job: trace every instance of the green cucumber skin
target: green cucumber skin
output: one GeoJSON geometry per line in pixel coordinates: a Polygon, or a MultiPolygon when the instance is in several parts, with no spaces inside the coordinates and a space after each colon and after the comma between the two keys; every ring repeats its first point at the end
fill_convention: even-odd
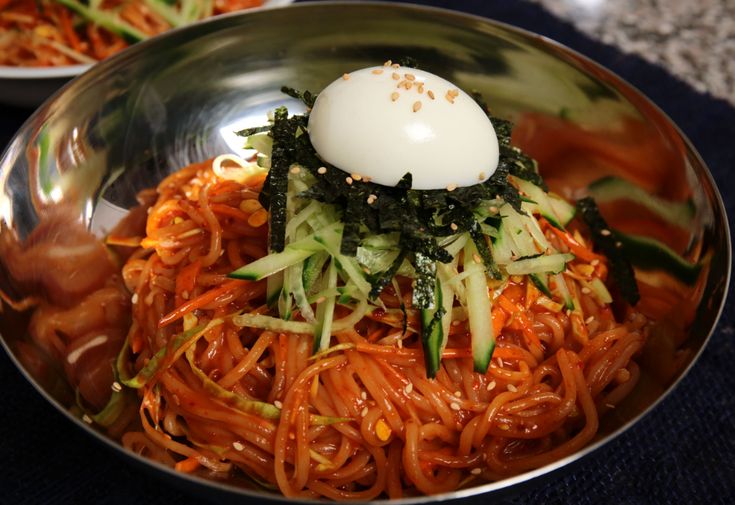
{"type": "Polygon", "coordinates": [[[615,236],[622,244],[632,264],[643,270],[664,270],[681,281],[689,285],[696,283],[702,268],[700,263],[693,264],[688,262],[674,251],[664,244],[654,239],[635,235],[630,235],[615,231],[615,236]]]}

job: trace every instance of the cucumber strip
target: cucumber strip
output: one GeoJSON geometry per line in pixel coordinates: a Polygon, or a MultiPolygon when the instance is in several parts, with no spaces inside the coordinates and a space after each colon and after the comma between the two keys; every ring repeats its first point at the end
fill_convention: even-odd
{"type": "Polygon", "coordinates": [[[566,263],[571,261],[575,258],[573,254],[567,253],[558,253],[556,254],[546,255],[525,259],[521,259],[507,265],[505,270],[511,275],[523,275],[535,273],[560,273],[565,269],[566,263]]]}
{"type": "Polygon", "coordinates": [[[556,216],[559,218],[561,223],[566,227],[576,215],[576,207],[563,198],[553,193],[548,193],[549,200],[556,216]]]}
{"type": "MultiPolygon", "coordinates": [[[[242,327],[249,327],[266,329],[278,332],[286,332],[313,335],[315,334],[315,325],[301,321],[286,321],[280,318],[258,314],[245,313],[231,317],[234,325],[242,327]]],[[[366,299],[359,302],[356,306],[352,307],[350,314],[338,320],[333,321],[331,331],[333,333],[351,328],[367,314],[368,310],[368,303],[366,299]]]]}
{"type": "Polygon", "coordinates": [[[320,230],[319,234],[315,236],[315,240],[322,246],[322,248],[330,254],[336,262],[338,269],[345,273],[348,278],[365,298],[369,297],[371,286],[364,276],[362,271],[354,258],[342,255],[339,251],[341,239],[341,227],[338,232],[334,229],[326,230],[328,229],[320,230]]]}
{"type": "Polygon", "coordinates": [[[301,240],[296,241],[290,244],[280,253],[272,253],[232,272],[228,276],[234,278],[257,281],[274,274],[304,260],[322,248],[326,236],[328,241],[341,233],[341,223],[333,223],[333,224],[301,240]]]}
{"type": "Polygon", "coordinates": [[[564,278],[563,273],[559,273],[553,276],[555,283],[555,287],[564,303],[566,309],[571,310],[575,310],[574,302],[564,278]]]}
{"type": "Polygon", "coordinates": [[[247,313],[242,315],[233,316],[232,321],[236,326],[245,327],[249,327],[265,329],[277,332],[285,332],[314,335],[314,325],[310,323],[301,321],[287,321],[277,317],[273,317],[259,314],[251,314],[247,313]]]}
{"type": "Polygon", "coordinates": [[[277,303],[281,293],[283,286],[283,272],[277,272],[267,278],[266,295],[266,303],[269,307],[273,308],[277,303]]]}
{"type": "Polygon", "coordinates": [[[530,182],[514,176],[509,176],[508,179],[537,204],[538,208],[540,214],[549,221],[549,223],[558,228],[564,230],[563,219],[557,215],[556,210],[550,199],[548,194],[544,190],[530,182]]]}
{"type": "Polygon", "coordinates": [[[303,282],[303,277],[304,263],[297,263],[289,268],[290,291],[294,301],[302,316],[307,322],[316,323],[315,315],[307,299],[307,297],[303,282]]]}
{"type": "Polygon", "coordinates": [[[689,228],[695,216],[695,209],[691,201],[681,202],[675,202],[650,194],[642,188],[627,180],[612,176],[608,176],[595,181],[588,186],[588,192],[598,202],[608,202],[618,200],[628,200],[637,203],[668,222],[682,228],[689,228]]]}
{"type": "Polygon", "coordinates": [[[529,277],[535,286],[545,295],[549,298],[553,298],[553,295],[549,287],[548,279],[548,275],[545,273],[530,273],[529,277]]]}
{"type": "Polygon", "coordinates": [[[498,230],[499,234],[493,243],[493,256],[496,262],[501,265],[506,265],[512,261],[513,251],[510,249],[513,242],[510,236],[507,232],[509,225],[503,220],[501,220],[498,230]]]}
{"type": "Polygon", "coordinates": [[[283,272],[283,284],[278,301],[277,306],[278,312],[281,318],[286,321],[290,320],[292,316],[292,298],[290,289],[292,284],[291,279],[291,267],[283,272]]]}
{"type": "Polygon", "coordinates": [[[679,280],[689,285],[696,283],[702,268],[701,264],[689,262],[665,244],[657,240],[647,237],[622,233],[614,230],[614,235],[618,241],[621,241],[631,263],[642,270],[662,270],[669,273],[679,280]]]}
{"type": "Polygon", "coordinates": [[[103,11],[93,9],[75,0],[56,0],[61,4],[90,21],[116,34],[128,39],[136,42],[144,40],[148,38],[146,34],[118,18],[116,15],[109,14],[103,11]]]}
{"type": "Polygon", "coordinates": [[[305,292],[308,294],[314,288],[316,281],[322,273],[324,266],[329,258],[328,254],[322,251],[320,251],[304,260],[303,269],[302,280],[305,292]]]}
{"type": "Polygon", "coordinates": [[[472,241],[467,241],[464,252],[464,270],[472,272],[465,281],[468,316],[471,336],[471,343],[475,372],[486,373],[495,347],[495,339],[491,319],[491,303],[486,275],[482,265],[474,262],[474,257],[477,253],[476,247],[472,241]]]}
{"type": "Polygon", "coordinates": [[[314,214],[320,212],[323,206],[319,202],[313,201],[303,209],[294,215],[288,222],[286,226],[286,236],[294,236],[296,230],[309,220],[314,214]]]}
{"type": "Polygon", "coordinates": [[[500,209],[503,219],[507,226],[506,230],[515,245],[512,249],[518,257],[532,256],[542,252],[537,249],[533,237],[527,229],[524,222],[521,217],[511,206],[506,204],[500,209]]]}
{"type": "Polygon", "coordinates": [[[612,303],[612,297],[607,288],[600,278],[594,278],[589,282],[582,282],[582,285],[586,287],[591,290],[593,294],[597,297],[599,301],[603,303],[608,304],[612,303]]]}
{"type": "Polygon", "coordinates": [[[542,252],[552,248],[550,243],[546,238],[537,221],[531,214],[527,216],[521,216],[526,228],[538,246],[540,252],[542,252]]]}
{"type": "MultiPolygon", "coordinates": [[[[316,318],[318,322],[314,331],[313,352],[315,353],[321,350],[328,348],[331,340],[331,331],[334,314],[336,295],[334,296],[327,296],[325,300],[317,306],[317,311],[316,318]]],[[[336,289],[337,285],[337,268],[333,259],[327,268],[326,289],[336,289]]]]}
{"type": "Polygon", "coordinates": [[[435,307],[431,308],[421,309],[421,321],[422,333],[421,338],[427,378],[434,378],[436,375],[441,363],[441,349],[444,338],[443,326],[442,321],[444,314],[443,302],[442,298],[443,292],[440,285],[440,281],[435,277],[435,287],[434,291],[435,307]]]}

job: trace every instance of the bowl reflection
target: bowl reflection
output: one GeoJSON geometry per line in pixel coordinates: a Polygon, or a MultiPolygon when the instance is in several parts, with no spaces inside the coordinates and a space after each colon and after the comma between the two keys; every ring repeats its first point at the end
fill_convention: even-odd
{"type": "MultiPolygon", "coordinates": [[[[508,479],[433,498],[445,500],[505,490],[562,468],[613,439],[663,398],[696,360],[719,317],[730,269],[728,230],[724,210],[712,178],[695,150],[664,114],[625,82],[579,55],[538,36],[486,20],[440,10],[394,5],[361,3],[305,5],[226,17],[176,31],[133,47],[81,76],[36,112],[11,142],[1,161],[0,185],[1,241],[4,267],[0,284],[7,297],[17,300],[40,282],[27,245],[48,233],[56,237],[56,246],[70,247],[75,233],[102,238],[136,205],[136,195],[180,167],[242,148],[236,130],[264,123],[268,112],[280,104],[299,111],[299,104],[279,93],[282,85],[318,91],[342,73],[404,55],[414,57],[423,68],[484,96],[495,114],[515,121],[514,143],[538,160],[542,174],[554,190],[571,198],[593,193],[603,184],[618,185],[618,196],[600,202],[603,213],[613,228],[661,241],[695,268],[684,268],[682,276],[665,273],[658,264],[635,262],[641,289],[641,310],[659,321],[640,360],[642,381],[622,405],[605,415],[596,442],[576,454],[548,466],[508,479]]],[[[60,410],[119,451],[122,447],[104,432],[81,422],[67,378],[27,338],[29,312],[17,307],[0,314],[2,341],[31,382],[60,410]]],[[[274,499],[279,497],[244,482],[224,483],[174,473],[163,466],[128,453],[128,457],[208,493],[274,499]]],[[[63,278],[64,261],[54,270],[63,278]]],[[[106,273],[85,271],[92,277],[106,273]]]]}

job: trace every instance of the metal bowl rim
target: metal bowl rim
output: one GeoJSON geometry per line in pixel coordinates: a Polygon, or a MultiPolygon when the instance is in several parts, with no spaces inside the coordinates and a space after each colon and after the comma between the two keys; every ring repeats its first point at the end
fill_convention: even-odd
{"type": "MultiPolygon", "coordinates": [[[[369,503],[397,505],[414,505],[466,498],[492,492],[499,492],[530,481],[556,471],[591,454],[601,447],[616,439],[647,415],[671,394],[692,369],[711,339],[724,309],[731,279],[732,248],[731,233],[724,202],[709,168],[690,140],[673,120],[656,104],[637,88],[616,73],[577,51],[550,38],[510,24],[489,18],[439,7],[400,3],[375,1],[348,2],[336,0],[300,3],[291,5],[286,1],[284,5],[251,9],[206,19],[194,24],[170,30],[159,36],[137,43],[124,51],[101,62],[57,91],[24,122],[0,157],[0,162],[5,159],[19,133],[24,131],[41,116],[58,97],[72,88],[77,81],[94,78],[96,73],[101,72],[108,66],[113,66],[122,58],[136,56],[138,52],[147,50],[148,46],[157,44],[159,39],[206,24],[214,24],[230,18],[259,15],[265,11],[286,9],[295,10],[328,7],[354,9],[366,7],[377,7],[431,13],[448,16],[461,20],[494,26],[528,39],[534,39],[562,54],[590,65],[605,75],[614,77],[617,81],[616,86],[627,87],[637,98],[642,99],[669,124],[684,142],[689,154],[693,155],[702,168],[700,175],[704,177],[712,189],[717,210],[723,218],[725,226],[727,265],[723,294],[712,325],[702,343],[688,365],[665,391],[643,411],[610,434],[570,455],[539,468],[495,482],[441,494],[398,499],[394,500],[386,499],[374,500],[369,503]]],[[[264,491],[258,491],[179,472],[167,466],[126,450],[118,443],[105,436],[73,415],[46,392],[26,370],[13,353],[4,337],[0,333],[0,342],[13,363],[31,385],[66,418],[86,433],[124,457],[133,459],[139,464],[159,471],[174,479],[181,479],[192,485],[215,489],[221,492],[274,502],[305,503],[324,503],[320,500],[288,498],[278,494],[264,491]]],[[[565,60],[567,64],[578,68],[578,63],[565,60]]]]}

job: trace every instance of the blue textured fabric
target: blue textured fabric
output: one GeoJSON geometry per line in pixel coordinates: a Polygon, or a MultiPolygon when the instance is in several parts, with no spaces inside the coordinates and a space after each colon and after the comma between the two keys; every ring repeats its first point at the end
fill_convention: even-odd
{"type": "MultiPolygon", "coordinates": [[[[711,341],[695,368],[656,410],[615,441],[584,460],[571,474],[560,476],[532,490],[508,497],[509,504],[592,504],[596,505],[674,503],[735,504],[735,381],[732,368],[735,361],[735,307],[730,302],[711,341]]],[[[0,352],[0,383],[3,387],[3,401],[0,410],[0,504],[125,504],[200,503],[197,499],[124,462],[71,425],[30,387],[4,354],[0,352]]],[[[735,204],[735,109],[723,101],[701,94],[660,68],[591,39],[539,7],[520,1],[461,0],[427,1],[413,2],[461,10],[516,25],[555,39],[602,63],[636,86],[673,118],[695,145],[714,174],[730,216],[735,204]]],[[[31,111],[6,108],[0,112],[0,145],[4,145],[31,111]]],[[[488,503],[488,498],[472,502],[488,503]]]]}

